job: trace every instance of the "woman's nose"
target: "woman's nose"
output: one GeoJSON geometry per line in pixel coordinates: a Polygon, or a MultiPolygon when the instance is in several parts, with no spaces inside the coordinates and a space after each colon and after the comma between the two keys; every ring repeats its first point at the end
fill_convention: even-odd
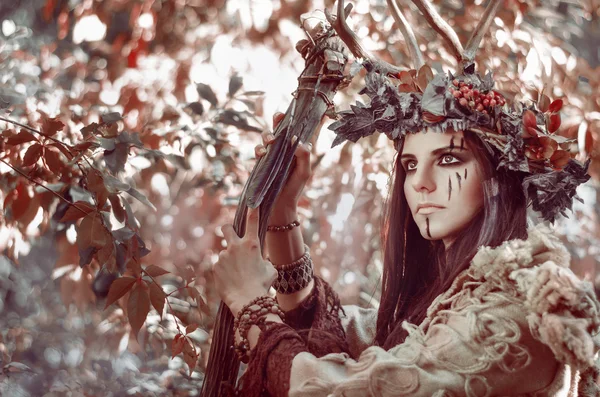
{"type": "Polygon", "coordinates": [[[425,190],[431,192],[435,190],[436,186],[431,170],[429,170],[425,167],[421,166],[423,167],[418,168],[413,175],[412,185],[415,191],[419,192],[425,190]]]}

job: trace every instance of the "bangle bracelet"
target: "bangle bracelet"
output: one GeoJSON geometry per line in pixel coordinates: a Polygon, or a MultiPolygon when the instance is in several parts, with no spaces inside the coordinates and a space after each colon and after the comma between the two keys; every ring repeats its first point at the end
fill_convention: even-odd
{"type": "Polygon", "coordinates": [[[305,252],[302,257],[292,263],[274,266],[278,273],[276,279],[271,286],[279,293],[286,294],[290,294],[301,290],[307,286],[314,277],[313,265],[308,246],[304,243],[305,252]]]}

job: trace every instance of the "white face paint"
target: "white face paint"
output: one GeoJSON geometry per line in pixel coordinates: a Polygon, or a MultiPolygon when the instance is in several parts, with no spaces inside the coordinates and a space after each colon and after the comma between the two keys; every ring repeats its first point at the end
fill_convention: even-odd
{"type": "Polygon", "coordinates": [[[407,133],[401,155],[401,164],[406,173],[404,192],[414,220],[424,238],[430,240],[443,240],[446,247],[452,242],[483,207],[483,179],[476,159],[464,138],[463,132],[448,131],[444,133],[430,132],[407,133]],[[420,208],[421,203],[426,205],[420,208]]]}

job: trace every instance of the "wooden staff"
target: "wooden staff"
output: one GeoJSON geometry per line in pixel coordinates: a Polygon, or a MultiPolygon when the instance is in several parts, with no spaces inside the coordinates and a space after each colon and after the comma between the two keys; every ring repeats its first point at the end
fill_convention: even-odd
{"type": "MultiPolygon", "coordinates": [[[[236,213],[233,226],[239,237],[243,237],[245,233],[248,208],[260,208],[259,237],[263,251],[268,218],[275,200],[295,166],[295,152],[297,145],[309,141],[327,110],[333,108],[333,96],[340,86],[349,83],[343,74],[348,58],[348,51],[333,29],[316,28],[308,39],[300,41],[296,47],[303,55],[306,61],[306,67],[298,79],[299,83],[283,119],[275,129],[274,134],[278,138],[268,147],[267,154],[258,161],[244,187],[236,213]],[[289,144],[293,136],[298,136],[297,141],[293,145],[289,144]]],[[[228,307],[221,301],[215,324],[207,368],[201,394],[204,397],[225,396],[228,388],[222,386],[227,383],[233,387],[236,383],[239,370],[239,362],[233,348],[234,338],[232,326],[234,319],[228,307]]]]}

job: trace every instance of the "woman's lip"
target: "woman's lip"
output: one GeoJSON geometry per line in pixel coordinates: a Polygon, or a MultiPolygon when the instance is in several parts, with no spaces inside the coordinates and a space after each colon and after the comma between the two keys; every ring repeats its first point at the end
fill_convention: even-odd
{"type": "Polygon", "coordinates": [[[418,212],[420,214],[429,214],[443,209],[445,208],[432,206],[428,206],[426,207],[421,207],[418,212]]]}

